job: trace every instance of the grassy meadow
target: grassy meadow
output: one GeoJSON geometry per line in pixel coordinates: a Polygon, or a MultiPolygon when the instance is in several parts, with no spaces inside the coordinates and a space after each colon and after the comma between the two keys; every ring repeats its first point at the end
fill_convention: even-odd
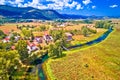
{"type": "Polygon", "coordinates": [[[66,56],[58,59],[50,59],[46,62],[45,62],[43,66],[46,72],[48,79],[49,80],[120,80],[120,35],[120,28],[117,27],[108,37],[108,38],[101,42],[97,44],[84,49],[76,49],[71,51],[65,52],[66,56]],[[72,54],[69,54],[70,53],[72,54]]]}

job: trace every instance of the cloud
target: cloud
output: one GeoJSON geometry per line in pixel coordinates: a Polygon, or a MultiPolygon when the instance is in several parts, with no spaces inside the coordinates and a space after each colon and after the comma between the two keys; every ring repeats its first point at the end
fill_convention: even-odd
{"type": "Polygon", "coordinates": [[[24,0],[15,0],[15,3],[18,4],[24,2],[24,0]]]}
{"type": "Polygon", "coordinates": [[[71,8],[71,9],[77,5],[79,3],[74,1],[70,4],[69,3],[65,4],[65,6],[71,8]]]}
{"type": "Polygon", "coordinates": [[[71,0],[47,0],[45,1],[49,1],[53,2],[48,4],[47,3],[46,8],[51,9],[56,9],[54,10],[58,9],[56,10],[62,10],[66,8],[68,8],[72,9],[76,7],[79,3],[75,1],[71,0]]]}
{"type": "Polygon", "coordinates": [[[31,7],[39,9],[48,9],[48,7],[44,5],[33,1],[34,2],[29,2],[22,5],[22,7],[31,7]]]}
{"type": "Polygon", "coordinates": [[[96,7],[97,6],[92,6],[92,9],[95,9],[96,7]]]}
{"type": "MultiPolygon", "coordinates": [[[[83,9],[83,8],[79,2],[74,0],[31,0],[33,1],[27,0],[28,1],[24,0],[0,0],[0,4],[6,4],[17,7],[32,7],[40,9],[53,9],[57,10],[70,9],[77,9],[75,10],[83,9]]],[[[89,4],[87,3],[85,2],[85,4],[89,4]]],[[[86,0],[84,1],[89,1],[87,0],[86,0]]]]}
{"type": "Polygon", "coordinates": [[[61,10],[65,8],[70,8],[71,9],[77,6],[78,2],[71,0],[47,0],[45,1],[50,1],[54,3],[48,4],[47,4],[49,8],[56,9],[61,9],[61,10]]]}
{"type": "Polygon", "coordinates": [[[78,4],[76,8],[76,10],[79,10],[84,8],[80,5],[82,4],[78,4]]]}
{"type": "Polygon", "coordinates": [[[90,0],[85,0],[81,2],[83,2],[83,4],[87,5],[93,2],[90,0]]]}
{"type": "Polygon", "coordinates": [[[5,4],[9,3],[11,5],[17,7],[15,6],[21,7],[23,6],[22,2],[23,4],[24,0],[19,0],[11,1],[13,0],[9,0],[5,2],[8,2],[5,4]]]}
{"type": "Polygon", "coordinates": [[[36,4],[34,5],[39,4],[40,0],[33,0],[31,4],[36,4]]]}
{"type": "Polygon", "coordinates": [[[0,4],[3,5],[5,4],[5,0],[0,0],[0,4]]]}
{"type": "Polygon", "coordinates": [[[111,8],[115,8],[119,6],[115,4],[108,7],[110,7],[111,8]]]}

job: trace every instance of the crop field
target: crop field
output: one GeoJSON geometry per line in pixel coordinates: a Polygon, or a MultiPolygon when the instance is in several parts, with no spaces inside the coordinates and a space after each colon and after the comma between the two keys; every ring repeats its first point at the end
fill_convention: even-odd
{"type": "Polygon", "coordinates": [[[43,65],[47,67],[45,69],[47,76],[48,74],[48,79],[53,80],[120,80],[120,36],[117,35],[120,35],[120,28],[116,29],[109,35],[107,39],[104,41],[96,45],[94,45],[84,49],[79,49],[66,52],[67,55],[64,57],[57,59],[50,59],[43,65]],[[72,54],[69,54],[70,53],[72,54]]]}
{"type": "Polygon", "coordinates": [[[5,24],[1,26],[0,25],[0,30],[4,31],[7,35],[7,31],[8,32],[12,31],[10,30],[19,31],[16,26],[16,24],[5,24]]]}
{"type": "Polygon", "coordinates": [[[40,23],[36,23],[32,22],[30,23],[7,23],[1,26],[0,25],[0,30],[4,31],[6,34],[6,32],[10,32],[11,30],[18,31],[16,32],[21,31],[17,29],[17,25],[20,26],[24,25],[27,26],[28,25],[33,26],[31,25],[36,26],[38,26],[42,24],[40,23]]]}

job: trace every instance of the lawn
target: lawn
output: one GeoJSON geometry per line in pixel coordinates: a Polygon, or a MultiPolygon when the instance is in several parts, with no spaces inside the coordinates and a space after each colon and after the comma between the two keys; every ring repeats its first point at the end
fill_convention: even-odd
{"type": "Polygon", "coordinates": [[[120,80],[120,35],[120,29],[115,29],[108,37],[108,38],[103,41],[102,42],[84,49],[76,49],[71,51],[65,52],[66,56],[58,59],[49,59],[44,65],[45,71],[49,80],[120,80]],[[69,54],[70,53],[72,54],[69,54]]]}

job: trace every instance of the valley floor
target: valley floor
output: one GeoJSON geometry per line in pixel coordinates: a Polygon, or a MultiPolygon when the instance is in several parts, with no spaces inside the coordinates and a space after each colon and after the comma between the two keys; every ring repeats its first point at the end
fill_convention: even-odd
{"type": "Polygon", "coordinates": [[[58,59],[47,59],[49,60],[45,62],[43,66],[48,78],[48,80],[120,80],[120,35],[120,29],[115,29],[108,37],[108,38],[101,42],[96,45],[91,46],[87,48],[81,49],[76,49],[71,51],[65,52],[66,56],[58,59]]]}

